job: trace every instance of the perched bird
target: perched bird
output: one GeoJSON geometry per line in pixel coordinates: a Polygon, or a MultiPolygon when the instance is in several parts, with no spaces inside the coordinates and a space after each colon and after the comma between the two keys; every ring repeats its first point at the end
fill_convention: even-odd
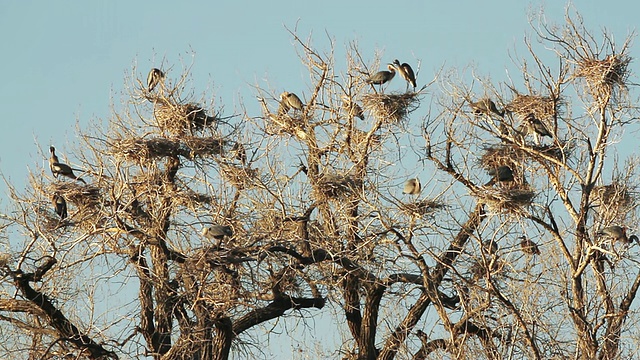
{"type": "Polygon", "coordinates": [[[498,252],[499,248],[496,241],[492,239],[485,241],[482,245],[484,250],[491,255],[495,255],[498,252]]]}
{"type": "Polygon", "coordinates": [[[409,64],[405,63],[400,64],[399,60],[395,59],[397,60],[394,60],[393,64],[395,68],[402,78],[408,82],[414,89],[415,91],[416,85],[416,79],[415,74],[413,70],[409,64]]]}
{"type": "Polygon", "coordinates": [[[52,196],[52,202],[56,213],[63,221],[67,216],[67,205],[65,199],[60,195],[56,193],[52,196]]]}
{"type": "Polygon", "coordinates": [[[343,100],[342,106],[345,111],[349,116],[349,118],[356,117],[362,119],[360,120],[364,120],[364,115],[363,110],[361,106],[354,102],[348,97],[343,95],[342,98],[342,102],[343,100]]]}
{"type": "Polygon", "coordinates": [[[148,91],[150,92],[164,79],[165,75],[161,70],[156,68],[152,68],[149,73],[147,79],[148,91]]]}
{"type": "Polygon", "coordinates": [[[488,174],[494,177],[497,181],[502,182],[506,182],[513,181],[514,177],[513,172],[509,166],[504,165],[496,168],[490,169],[488,172],[488,174]]]}
{"type": "Polygon", "coordinates": [[[537,134],[543,137],[546,136],[553,138],[553,135],[541,121],[535,117],[533,112],[525,117],[527,124],[528,133],[533,134],[537,134]]]}
{"type": "Polygon", "coordinates": [[[524,236],[521,236],[520,246],[523,252],[529,255],[539,255],[540,253],[539,247],[536,243],[524,236]]]}
{"type": "Polygon", "coordinates": [[[504,110],[500,111],[498,110],[496,105],[490,98],[484,98],[476,102],[469,101],[471,107],[473,111],[474,115],[480,115],[484,114],[489,115],[492,113],[496,114],[501,117],[504,117],[505,112],[504,110]]]}
{"type": "Polygon", "coordinates": [[[279,114],[286,114],[292,108],[296,110],[303,111],[304,105],[300,99],[296,94],[284,91],[280,96],[280,105],[279,114]]]}
{"type": "Polygon", "coordinates": [[[369,77],[366,81],[366,82],[370,84],[381,85],[386,83],[390,81],[394,78],[395,74],[395,68],[393,64],[389,64],[387,65],[388,71],[384,70],[376,73],[369,77]]]}
{"type": "Polygon", "coordinates": [[[216,225],[211,226],[202,228],[202,235],[210,239],[222,240],[225,236],[229,236],[229,237],[233,236],[233,232],[230,226],[216,225]]]}
{"type": "Polygon", "coordinates": [[[414,178],[406,181],[404,185],[403,192],[404,194],[415,195],[419,194],[421,190],[421,184],[418,178],[414,178]]]}
{"type": "Polygon", "coordinates": [[[635,241],[640,244],[639,238],[635,235],[632,235],[628,237],[626,233],[627,228],[618,225],[614,225],[601,229],[598,233],[598,235],[606,236],[610,237],[615,241],[620,241],[626,243],[631,243],[635,241]]]}
{"type": "Polygon", "coordinates": [[[87,184],[84,180],[76,176],[73,172],[72,168],[66,164],[60,163],[58,158],[55,153],[55,148],[52,146],[50,146],[51,157],[49,159],[49,163],[52,174],[57,178],[59,174],[81,182],[87,184]]]}
{"type": "Polygon", "coordinates": [[[231,151],[234,155],[234,158],[238,160],[244,165],[246,164],[247,157],[245,149],[242,143],[236,142],[233,146],[231,150],[231,151]]]}

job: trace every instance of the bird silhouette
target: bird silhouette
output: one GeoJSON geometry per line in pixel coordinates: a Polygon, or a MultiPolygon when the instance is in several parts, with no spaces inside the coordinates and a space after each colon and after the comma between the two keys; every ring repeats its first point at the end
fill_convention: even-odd
{"type": "Polygon", "coordinates": [[[524,118],[527,124],[528,133],[533,134],[537,134],[543,137],[547,136],[548,137],[553,138],[552,134],[544,124],[541,120],[537,119],[533,113],[531,113],[524,118]]]}
{"type": "Polygon", "coordinates": [[[52,201],[56,214],[61,218],[59,219],[64,220],[67,216],[67,205],[65,200],[62,196],[57,193],[55,193],[52,197],[52,201]]]}
{"type": "Polygon", "coordinates": [[[165,75],[161,70],[156,68],[152,68],[148,74],[147,79],[147,84],[149,93],[150,92],[164,79],[165,75]]]}
{"type": "Polygon", "coordinates": [[[529,239],[525,236],[521,236],[520,246],[523,252],[529,255],[539,255],[540,253],[539,247],[536,243],[529,239]]]}
{"type": "Polygon", "coordinates": [[[350,118],[355,117],[359,118],[364,121],[364,115],[362,107],[353,101],[348,97],[343,95],[342,98],[342,106],[345,111],[349,116],[350,118]]]}
{"type": "Polygon", "coordinates": [[[222,240],[225,236],[229,236],[229,237],[233,236],[233,232],[230,226],[220,225],[211,225],[213,226],[203,227],[202,230],[202,235],[210,239],[222,240]]]}
{"type": "Polygon", "coordinates": [[[421,191],[421,184],[418,178],[414,178],[406,181],[404,185],[403,192],[405,194],[414,195],[418,195],[421,191]]]}
{"type": "Polygon", "coordinates": [[[598,232],[598,235],[611,237],[615,241],[620,241],[629,244],[635,241],[640,244],[639,238],[635,235],[627,236],[626,232],[627,228],[622,226],[614,225],[612,226],[606,227],[602,229],[598,232]]]}
{"type": "Polygon", "coordinates": [[[388,70],[380,71],[370,76],[366,81],[368,84],[382,85],[392,80],[395,76],[396,70],[393,64],[388,64],[387,66],[388,70]]]}
{"type": "Polygon", "coordinates": [[[416,79],[415,74],[413,70],[409,64],[405,63],[400,64],[399,60],[395,59],[393,63],[393,64],[395,68],[402,78],[408,82],[414,89],[415,91],[416,85],[416,79]]]}
{"type": "Polygon", "coordinates": [[[512,169],[508,166],[504,165],[496,168],[490,169],[487,173],[495,178],[494,179],[500,182],[505,182],[514,181],[514,175],[512,169]]]}
{"type": "Polygon", "coordinates": [[[469,101],[471,107],[475,115],[480,115],[484,114],[489,115],[492,113],[496,114],[501,117],[504,117],[505,112],[504,110],[500,111],[498,110],[496,105],[490,98],[484,98],[476,102],[469,101]]]}
{"type": "Polygon", "coordinates": [[[304,105],[300,99],[296,94],[284,91],[280,96],[280,103],[279,114],[282,115],[288,113],[290,109],[294,109],[299,111],[303,111],[304,105]]]}
{"type": "Polygon", "coordinates": [[[52,146],[50,146],[50,151],[51,155],[49,159],[49,163],[52,174],[57,178],[59,174],[60,175],[79,181],[85,184],[87,183],[84,180],[78,177],[73,173],[73,169],[69,166],[67,164],[61,163],[55,153],[55,148],[52,146]]]}

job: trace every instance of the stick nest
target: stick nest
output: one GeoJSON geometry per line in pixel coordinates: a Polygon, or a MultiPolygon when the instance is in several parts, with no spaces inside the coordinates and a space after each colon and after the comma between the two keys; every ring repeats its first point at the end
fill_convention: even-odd
{"type": "Polygon", "coordinates": [[[584,78],[591,93],[595,97],[606,96],[610,95],[614,87],[626,88],[625,84],[629,75],[628,68],[631,58],[625,55],[619,54],[617,55],[608,55],[605,59],[601,60],[592,58],[586,58],[579,61],[576,69],[575,76],[584,78]]]}
{"type": "Polygon", "coordinates": [[[266,133],[274,135],[279,135],[286,133],[297,137],[303,141],[308,137],[304,130],[305,120],[301,117],[290,116],[286,113],[269,113],[268,117],[271,121],[267,123],[266,133]]]}
{"type": "Polygon", "coordinates": [[[506,106],[506,110],[514,113],[520,117],[525,118],[533,114],[534,117],[542,121],[553,117],[559,113],[559,107],[560,101],[559,101],[547,96],[538,96],[517,94],[515,98],[506,106]]]}
{"type": "Polygon", "coordinates": [[[317,188],[322,195],[329,198],[340,198],[360,191],[362,185],[362,181],[357,179],[350,175],[344,174],[333,174],[329,173],[321,175],[317,182],[317,188]]]}
{"type": "Polygon", "coordinates": [[[524,208],[531,205],[536,195],[530,188],[524,187],[509,188],[499,187],[485,187],[478,195],[481,201],[485,203],[496,213],[506,213],[521,214],[524,208]]]}
{"type": "Polygon", "coordinates": [[[114,142],[112,149],[112,153],[117,156],[119,155],[128,160],[138,161],[142,160],[144,161],[164,157],[182,156],[191,159],[195,157],[204,157],[223,154],[225,142],[222,138],[210,137],[194,137],[189,136],[181,138],[182,140],[162,138],[153,138],[149,139],[141,138],[129,138],[114,142]]]}
{"type": "Polygon", "coordinates": [[[91,185],[82,185],[72,182],[54,182],[44,189],[45,193],[50,194],[58,193],[60,195],[67,201],[67,204],[71,203],[80,209],[94,208],[99,206],[101,199],[100,190],[98,187],[91,185]]]}
{"type": "Polygon", "coordinates": [[[625,184],[618,182],[613,182],[612,184],[595,187],[592,194],[593,196],[593,204],[599,207],[598,212],[602,214],[609,213],[615,216],[617,214],[632,208],[636,201],[634,192],[625,184]]]}
{"type": "Polygon", "coordinates": [[[159,101],[154,104],[154,113],[158,126],[163,130],[175,136],[181,136],[194,133],[194,132],[203,130],[204,128],[211,127],[216,124],[217,116],[208,116],[203,108],[199,105],[195,103],[181,104],[176,104],[166,100],[164,101],[159,101]]]}
{"type": "Polygon", "coordinates": [[[376,118],[386,123],[396,123],[408,119],[409,114],[418,108],[419,104],[418,93],[388,94],[373,93],[364,95],[362,100],[364,109],[372,114],[376,118]]]}
{"type": "Polygon", "coordinates": [[[400,208],[409,215],[419,217],[431,215],[437,211],[446,207],[446,204],[435,200],[425,199],[419,201],[410,203],[402,204],[400,208]]]}
{"type": "Polygon", "coordinates": [[[224,163],[220,165],[220,171],[221,175],[227,182],[240,189],[246,189],[250,188],[255,187],[258,182],[258,177],[259,173],[258,169],[256,169],[230,164],[224,163]]]}

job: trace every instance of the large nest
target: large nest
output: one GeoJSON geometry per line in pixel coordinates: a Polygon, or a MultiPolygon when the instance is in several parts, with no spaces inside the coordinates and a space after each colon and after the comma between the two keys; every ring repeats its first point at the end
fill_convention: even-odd
{"type": "Polygon", "coordinates": [[[362,186],[362,181],[357,179],[350,175],[346,174],[341,174],[327,173],[321,175],[317,182],[317,187],[321,194],[329,198],[336,198],[359,192],[362,186]]]}
{"type": "Polygon", "coordinates": [[[258,177],[259,173],[258,169],[230,164],[226,163],[220,164],[220,172],[222,176],[227,182],[236,187],[241,189],[245,189],[254,187],[258,182],[258,177]]]}
{"type": "Polygon", "coordinates": [[[625,184],[617,182],[613,182],[612,184],[596,187],[593,191],[593,204],[599,207],[598,211],[601,213],[612,213],[617,214],[633,207],[635,200],[632,190],[625,184]]]}
{"type": "Polygon", "coordinates": [[[215,203],[216,199],[212,196],[194,192],[196,191],[189,190],[187,191],[182,191],[176,194],[173,198],[173,204],[181,205],[189,209],[201,209],[203,204],[211,205],[215,203]]]}
{"type": "Polygon", "coordinates": [[[623,88],[629,75],[628,70],[628,66],[631,60],[628,56],[619,54],[617,55],[609,55],[603,60],[588,58],[583,59],[577,63],[578,65],[574,76],[584,78],[591,93],[594,97],[607,96],[611,94],[612,89],[616,86],[623,88]]]}
{"type": "Polygon", "coordinates": [[[428,215],[431,215],[438,210],[445,208],[446,204],[437,201],[435,200],[425,199],[419,201],[403,204],[400,207],[401,210],[412,216],[420,217],[428,215]]]}
{"type": "Polygon", "coordinates": [[[381,142],[381,135],[374,134],[357,129],[353,129],[348,135],[346,141],[351,149],[355,151],[363,151],[371,149],[379,146],[381,142]]]}
{"type": "Polygon", "coordinates": [[[289,115],[281,112],[276,114],[272,113],[268,113],[268,118],[272,121],[267,124],[266,130],[267,134],[280,135],[283,133],[287,133],[291,135],[295,136],[304,141],[307,137],[306,131],[305,133],[304,128],[305,120],[301,117],[294,117],[289,115]]]}
{"type": "Polygon", "coordinates": [[[222,154],[224,150],[225,141],[223,139],[214,137],[189,137],[182,137],[182,140],[162,138],[152,138],[148,139],[142,138],[129,138],[114,142],[112,151],[114,155],[120,155],[129,160],[149,160],[154,158],[180,156],[191,159],[197,156],[201,157],[222,154]]]}
{"type": "Polygon", "coordinates": [[[552,118],[558,114],[559,101],[547,96],[538,96],[517,94],[515,98],[506,106],[506,109],[524,119],[532,114],[537,119],[543,121],[552,118]]]}
{"type": "Polygon", "coordinates": [[[202,130],[206,127],[210,127],[216,123],[217,119],[215,116],[208,116],[203,108],[197,104],[193,103],[183,104],[177,104],[167,101],[159,101],[154,104],[154,113],[158,126],[169,133],[176,136],[181,136],[189,134],[202,130]]]}
{"type": "Polygon", "coordinates": [[[530,188],[524,187],[509,188],[501,187],[484,187],[477,195],[480,199],[483,202],[496,213],[508,213],[521,214],[524,208],[532,204],[532,202],[536,194],[530,188]]]}
{"type": "Polygon", "coordinates": [[[99,206],[101,200],[100,191],[98,187],[91,185],[80,185],[76,183],[68,182],[54,182],[44,189],[44,191],[49,194],[58,194],[64,198],[67,202],[73,204],[79,208],[94,208],[99,206]]]}
{"type": "Polygon", "coordinates": [[[377,119],[387,123],[396,123],[408,119],[409,114],[418,108],[419,104],[418,93],[388,94],[372,93],[363,96],[363,103],[364,109],[372,114],[377,119]]]}
{"type": "Polygon", "coordinates": [[[498,144],[500,145],[491,145],[484,148],[484,152],[480,160],[480,164],[486,171],[497,168],[504,165],[510,166],[512,170],[519,164],[518,160],[522,154],[516,146],[498,144]]]}

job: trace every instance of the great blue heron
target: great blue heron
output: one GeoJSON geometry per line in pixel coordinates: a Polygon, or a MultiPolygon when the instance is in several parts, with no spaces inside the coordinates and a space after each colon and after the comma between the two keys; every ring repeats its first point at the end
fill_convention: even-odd
{"type": "Polygon", "coordinates": [[[635,241],[640,244],[638,237],[635,235],[627,236],[626,232],[627,228],[622,226],[614,225],[601,229],[598,233],[598,235],[602,235],[611,237],[615,241],[620,241],[626,243],[631,243],[635,241]]]}
{"type": "Polygon", "coordinates": [[[67,164],[61,163],[55,153],[55,148],[52,146],[50,146],[51,155],[49,159],[49,163],[52,174],[57,178],[59,174],[81,182],[87,184],[84,180],[78,177],[73,173],[73,169],[69,166],[67,164]]]}
{"type": "Polygon", "coordinates": [[[529,239],[525,236],[521,236],[520,246],[523,252],[529,255],[539,255],[540,253],[539,247],[536,243],[529,239]]]}
{"type": "Polygon", "coordinates": [[[413,70],[409,64],[405,63],[400,64],[399,60],[395,59],[397,60],[394,60],[393,64],[395,68],[402,78],[406,80],[414,89],[415,91],[416,85],[416,79],[415,74],[413,70]]]}
{"type": "Polygon", "coordinates": [[[414,178],[407,180],[404,185],[403,192],[405,194],[414,195],[418,195],[421,191],[421,184],[418,178],[414,178]]]}
{"type": "Polygon", "coordinates": [[[67,216],[67,205],[65,199],[60,195],[56,193],[52,196],[52,202],[56,213],[63,221],[67,216]]]}
{"type": "Polygon", "coordinates": [[[395,68],[393,64],[388,64],[387,66],[388,70],[379,71],[371,76],[365,81],[370,84],[381,85],[386,83],[390,81],[394,78],[396,72],[395,68]]]}
{"type": "Polygon", "coordinates": [[[300,99],[296,94],[284,91],[280,96],[280,103],[279,114],[286,114],[292,108],[297,110],[302,111],[304,107],[304,105],[300,99]]]}
{"type": "Polygon", "coordinates": [[[488,171],[489,175],[493,176],[497,181],[502,182],[506,182],[513,181],[514,179],[513,171],[512,170],[509,166],[504,165],[496,168],[491,169],[488,171]]]}
{"type": "Polygon", "coordinates": [[[526,125],[529,133],[537,134],[543,137],[547,136],[548,137],[553,138],[552,134],[547,128],[541,120],[537,119],[533,113],[531,113],[525,117],[526,125]]]}
{"type": "Polygon", "coordinates": [[[164,79],[165,75],[161,70],[156,68],[152,68],[148,74],[147,80],[148,90],[150,92],[164,79]]]}
{"type": "Polygon", "coordinates": [[[497,240],[491,239],[482,243],[482,246],[488,254],[493,255],[497,254],[499,248],[497,244],[497,240]]]}
{"type": "Polygon", "coordinates": [[[343,94],[342,99],[343,103],[342,104],[344,110],[346,111],[350,118],[355,117],[357,117],[364,121],[364,115],[362,107],[353,101],[347,96],[343,94]]]}
{"type": "Polygon", "coordinates": [[[213,225],[211,226],[206,226],[202,228],[202,235],[210,239],[222,240],[225,236],[229,236],[229,237],[233,236],[233,232],[230,226],[220,225],[213,225]]]}
{"type": "Polygon", "coordinates": [[[480,115],[484,114],[489,115],[492,113],[494,113],[501,117],[504,117],[505,112],[504,110],[500,111],[497,108],[495,102],[488,98],[484,98],[476,102],[469,101],[470,107],[472,108],[474,115],[480,115]]]}

